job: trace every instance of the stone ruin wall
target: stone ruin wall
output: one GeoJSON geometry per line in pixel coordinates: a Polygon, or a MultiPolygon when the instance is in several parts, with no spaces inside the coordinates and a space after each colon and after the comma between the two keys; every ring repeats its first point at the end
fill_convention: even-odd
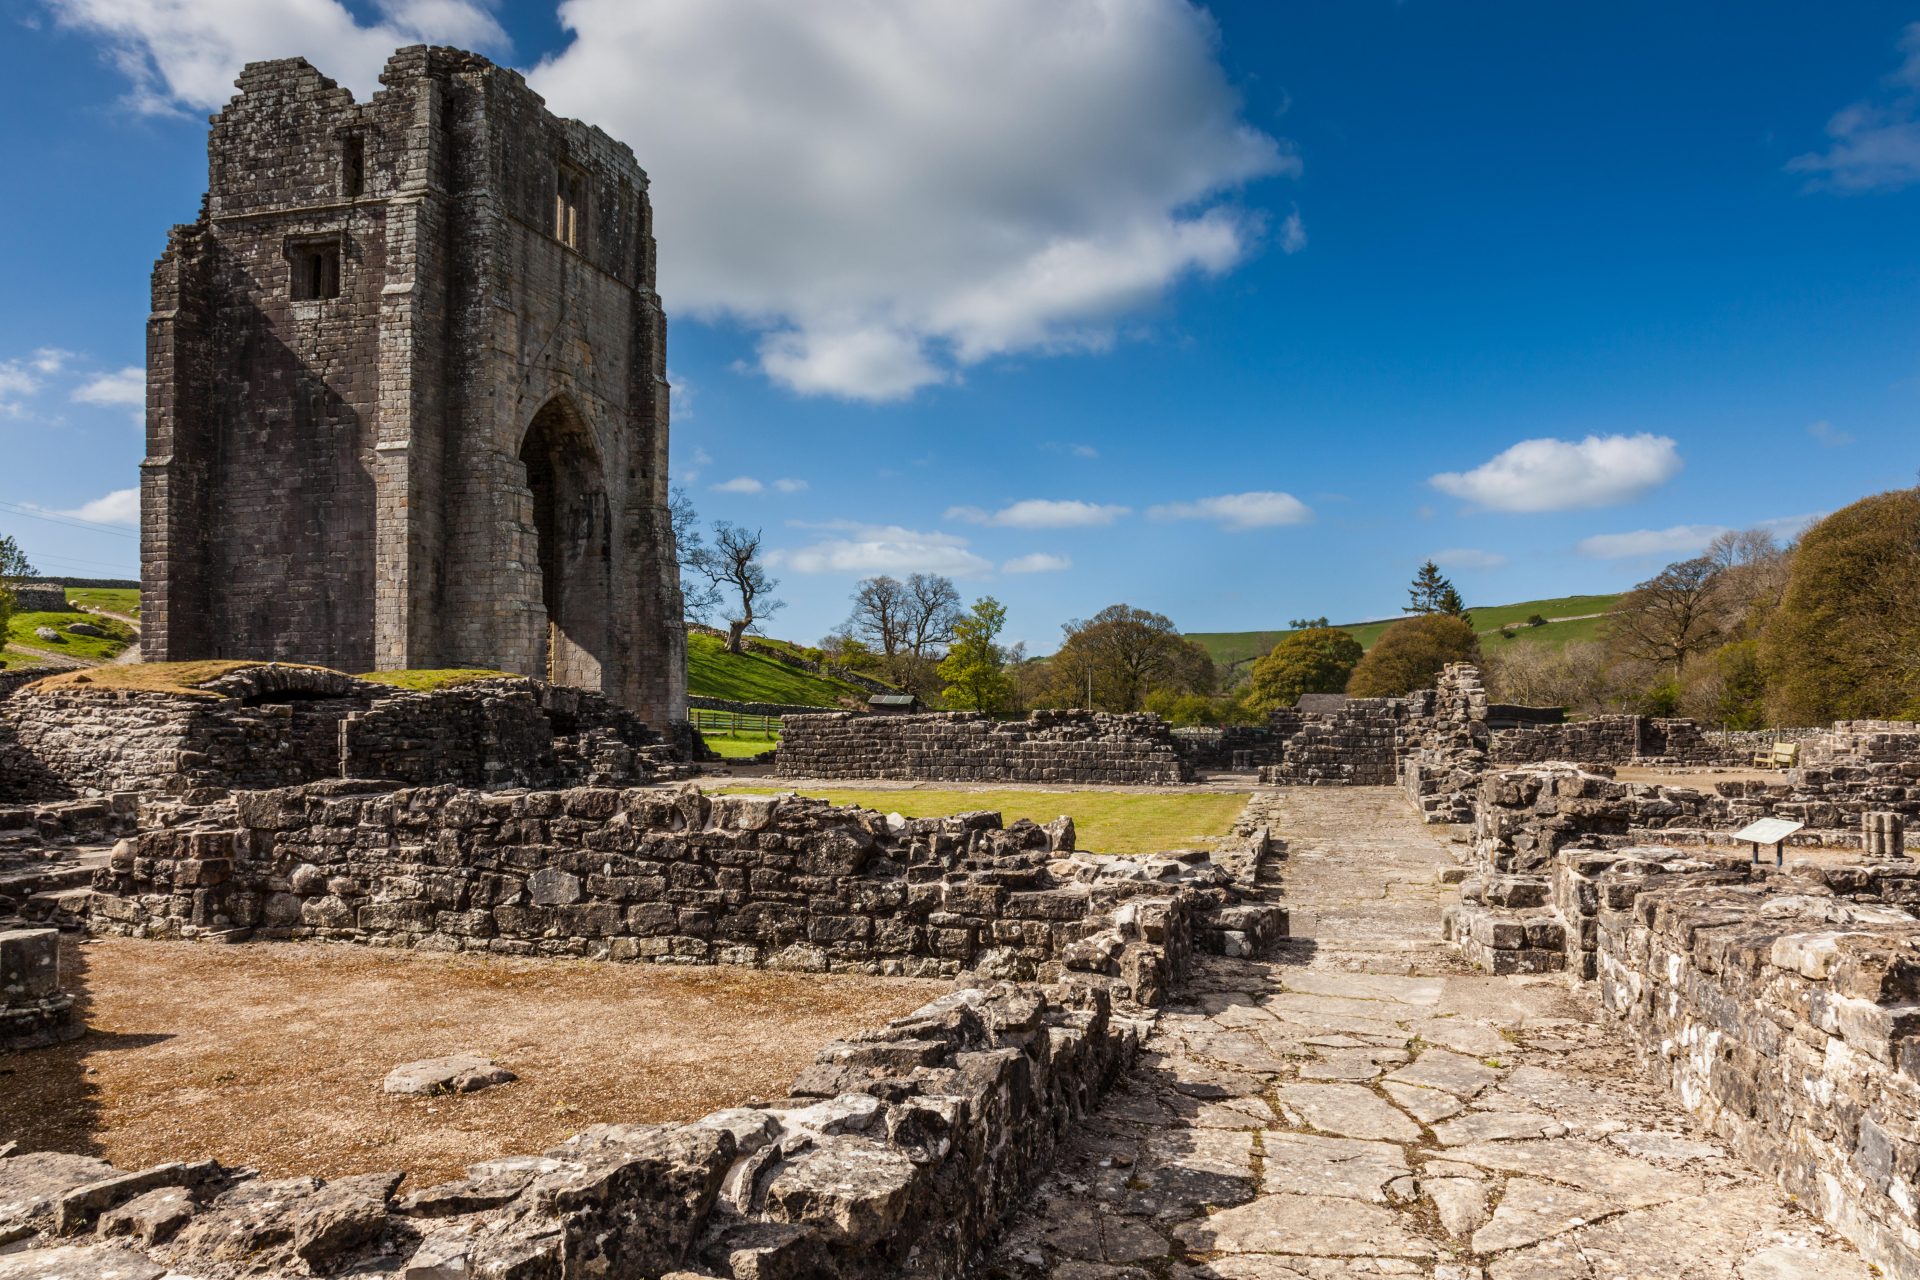
{"type": "Polygon", "coordinates": [[[63,587],[56,583],[42,582],[22,582],[14,585],[10,590],[16,612],[51,612],[80,613],[68,600],[63,587]]]}
{"type": "Polygon", "coordinates": [[[107,931],[195,936],[256,918],[255,937],[329,937],[395,945],[947,974],[971,964],[974,983],[897,1021],[825,1046],[783,1100],[715,1113],[688,1124],[595,1126],[538,1158],[508,1157],[470,1166],[466,1178],[396,1198],[397,1173],[269,1181],[201,1161],[123,1172],[93,1157],[39,1153],[0,1157],[0,1237],[53,1249],[62,1268],[144,1275],[167,1269],[215,1278],[379,1270],[414,1276],[700,1275],[743,1280],[960,1276],[1072,1132],[1134,1061],[1156,1004],[1194,946],[1250,955],[1285,932],[1284,912],[1256,896],[1268,840],[1261,829],[1215,866],[1204,856],[1104,859],[1073,852],[1071,823],[1001,825],[993,814],[914,822],[787,797],[705,797],[691,790],[482,793],[447,787],[392,792],[340,781],[230,798],[126,844],[99,879],[95,925],[107,931]],[[992,979],[1026,970],[1047,983],[992,979]]]}
{"type": "Polygon", "coordinates": [[[1166,784],[1192,782],[1193,772],[1166,723],[1155,715],[1042,710],[1021,721],[997,721],[977,711],[898,716],[862,716],[840,713],[785,717],[774,772],[783,777],[1096,784],[1166,784]]]}
{"type": "Polygon", "coordinates": [[[1892,858],[1838,865],[1752,863],[1747,851],[1706,843],[1761,815],[1808,820],[1823,843],[1854,838],[1866,813],[1920,814],[1920,764],[1881,763],[1798,770],[1782,783],[1723,783],[1714,792],[1625,782],[1570,766],[1498,771],[1484,780],[1472,873],[1445,921],[1446,934],[1475,966],[1496,973],[1565,971],[1573,984],[1596,983],[1602,1007],[1620,1023],[1648,1070],[1709,1128],[1854,1242],[1868,1258],[1894,1275],[1920,1275],[1920,1207],[1907,1192],[1920,1172],[1920,918],[1920,863],[1892,858]]]}
{"type": "Polygon", "coordinates": [[[825,1046],[783,1100],[713,1113],[689,1124],[596,1125],[540,1156],[510,1156],[469,1166],[466,1177],[396,1197],[399,1171],[322,1180],[302,1177],[269,1181],[202,1161],[125,1172],[93,1157],[44,1153],[0,1157],[0,1233],[47,1249],[60,1272],[139,1279],[171,1272],[224,1280],[253,1275],[392,1274],[427,1280],[455,1277],[639,1276],[817,1280],[958,1280],[1060,1147],[1134,1062],[1147,1024],[1116,1010],[1102,986],[1070,982],[1051,986],[1006,983],[960,990],[892,1023],[825,1046]]]}
{"type": "Polygon", "coordinates": [[[1260,781],[1266,785],[1318,786],[1331,785],[1391,785],[1396,781],[1398,743],[1410,711],[1405,699],[1350,699],[1337,711],[1317,712],[1282,709],[1270,714],[1268,726],[1277,740],[1274,762],[1260,768],[1260,781]]]}
{"type": "Polygon", "coordinates": [[[1734,752],[1692,720],[1631,715],[1606,715],[1587,720],[1501,731],[1492,734],[1488,752],[1490,764],[1505,765],[1555,761],[1572,761],[1591,764],[1625,764],[1643,759],[1688,764],[1745,763],[1750,751],[1734,752]]]}
{"type": "Polygon", "coordinates": [[[1206,859],[1107,859],[1074,854],[1071,822],[1001,828],[996,814],[912,821],[790,797],[707,797],[692,789],[610,789],[487,793],[449,787],[391,790],[369,783],[333,782],[275,791],[242,793],[123,842],[95,880],[91,928],[142,937],[312,939],[452,950],[915,976],[952,976],[965,969],[1024,978],[1075,971],[1111,974],[1137,1003],[1156,1004],[1172,974],[1154,966],[1183,963],[1192,934],[1211,950],[1255,950],[1283,932],[1283,914],[1245,902],[1233,876],[1206,859]]]}
{"type": "Polygon", "coordinates": [[[400,783],[447,781],[472,786],[626,785],[678,775],[685,750],[663,741],[638,719],[594,693],[520,679],[485,681],[415,694],[310,668],[261,665],[209,682],[202,696],[76,688],[25,691],[0,703],[0,802],[280,787],[335,777],[379,778],[400,783]]]}

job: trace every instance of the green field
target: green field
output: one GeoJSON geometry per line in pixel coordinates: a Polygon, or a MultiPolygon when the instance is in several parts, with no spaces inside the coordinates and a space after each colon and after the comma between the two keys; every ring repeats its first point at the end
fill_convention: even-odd
{"type": "MultiPolygon", "coordinates": [[[[1078,847],[1097,853],[1138,854],[1185,848],[1209,848],[1228,833],[1247,799],[1244,795],[1206,792],[1164,793],[1072,792],[1018,789],[952,790],[829,790],[805,792],[839,805],[854,805],[911,817],[939,817],[968,811],[997,810],[1008,825],[1022,817],[1042,824],[1064,814],[1074,818],[1078,847]]],[[[731,794],[777,794],[790,788],[766,787],[724,787],[711,790],[731,794]]]]}
{"type": "Polygon", "coordinates": [[[140,591],[136,588],[78,588],[70,587],[65,590],[66,598],[77,606],[90,609],[99,609],[138,618],[140,591]]]}
{"type": "MultiPolygon", "coordinates": [[[[1548,644],[1557,647],[1579,640],[1595,639],[1603,618],[1581,616],[1600,614],[1614,608],[1621,596],[1616,595],[1579,595],[1492,606],[1471,606],[1470,611],[1484,647],[1491,651],[1510,643],[1548,644]],[[1527,628],[1523,622],[1534,613],[1546,618],[1573,618],[1577,621],[1549,622],[1545,627],[1527,628]],[[1499,630],[1509,624],[1516,628],[1515,640],[1506,641],[1499,630]]],[[[1242,674],[1251,661],[1269,652],[1276,643],[1292,632],[1283,630],[1207,633],[1186,633],[1186,638],[1201,644],[1223,670],[1242,674]]],[[[1392,623],[1401,619],[1395,618],[1336,625],[1352,634],[1365,647],[1370,647],[1392,623]]]]}
{"type": "Polygon", "coordinates": [[[700,631],[688,633],[688,690],[691,695],[742,701],[774,703],[832,708],[849,699],[864,706],[868,692],[840,681],[813,675],[766,657],[749,653],[736,655],[727,653],[723,639],[700,631]]]}
{"type": "Polygon", "coordinates": [[[702,730],[702,738],[715,753],[727,759],[747,759],[778,747],[778,734],[770,739],[762,734],[747,733],[713,732],[702,730]]]}
{"type": "Polygon", "coordinates": [[[74,613],[30,612],[16,614],[9,620],[6,639],[9,647],[8,658],[11,665],[32,665],[30,661],[14,663],[15,658],[31,659],[33,655],[21,652],[23,646],[82,660],[100,662],[110,660],[134,640],[133,632],[125,623],[107,617],[74,613]],[[67,624],[86,621],[109,634],[104,638],[69,634],[66,630],[67,624]],[[42,626],[51,628],[59,634],[59,640],[48,641],[35,636],[35,629],[42,626]]]}

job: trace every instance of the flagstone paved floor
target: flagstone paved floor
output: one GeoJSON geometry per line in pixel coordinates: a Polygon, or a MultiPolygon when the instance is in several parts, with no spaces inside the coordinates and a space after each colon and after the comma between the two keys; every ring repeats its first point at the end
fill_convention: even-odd
{"type": "Polygon", "coordinates": [[[1394,789],[1291,789],[1257,796],[1290,846],[1282,877],[1297,937],[1271,962],[1209,961],[1163,1018],[1133,1079],[1086,1125],[982,1272],[993,1280],[1344,1280],[1385,1275],[1450,1280],[1868,1280],[1876,1272],[1765,1179],[1694,1128],[1674,1101],[1639,1075],[1628,1047],[1559,977],[1487,977],[1462,968],[1439,940],[1439,914],[1455,891],[1435,878],[1453,859],[1441,828],[1423,828],[1394,789]]]}

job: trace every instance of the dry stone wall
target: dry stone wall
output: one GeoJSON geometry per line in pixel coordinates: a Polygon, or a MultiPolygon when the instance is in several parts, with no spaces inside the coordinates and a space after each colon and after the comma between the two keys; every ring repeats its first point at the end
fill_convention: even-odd
{"type": "Polygon", "coordinates": [[[965,969],[1025,978],[1075,971],[1109,974],[1140,1004],[1156,1003],[1195,933],[1210,950],[1255,950],[1284,930],[1284,913],[1261,905],[1203,854],[1143,860],[1073,854],[1071,822],[1002,828],[995,814],[912,821],[790,797],[706,797],[692,789],[611,789],[490,793],[447,787],[389,790],[367,783],[335,782],[234,796],[121,844],[95,882],[94,928],[147,937],[240,936],[333,940],[440,949],[921,976],[954,975],[965,969]]]}
{"type": "Polygon", "coordinates": [[[775,774],[788,777],[1101,784],[1166,784],[1192,781],[1193,768],[1181,755],[1169,726],[1156,715],[1037,710],[1024,721],[998,721],[975,711],[904,716],[857,716],[841,712],[784,718],[775,774]]]}
{"type": "Polygon", "coordinates": [[[383,1274],[415,1278],[613,1276],[747,1280],[958,1280],[1064,1141],[1134,1061],[1146,1023],[1117,1012],[1101,986],[1071,981],[1053,986],[1002,983],[956,991],[899,1020],[824,1048],[783,1099],[682,1124],[594,1126],[540,1156],[509,1156],[472,1165],[462,1179],[395,1196],[401,1173],[269,1181],[202,1161],[125,1172],[93,1157],[35,1153],[0,1158],[0,1238],[24,1241],[8,1262],[33,1274],[145,1277],[168,1271],[220,1280],[257,1275],[383,1274]]]}
{"type": "Polygon", "coordinates": [[[1638,760],[1657,760],[1694,764],[1710,764],[1729,759],[1730,749],[1709,735],[1694,720],[1622,715],[1608,715],[1582,721],[1501,731],[1492,736],[1489,752],[1493,764],[1516,764],[1553,761],[1574,761],[1590,764],[1623,764],[1638,760]]]}
{"type": "Polygon", "coordinates": [[[0,703],[0,803],[119,793],[192,795],[204,791],[280,787],[335,777],[380,778],[393,782],[450,782],[472,786],[630,785],[683,774],[687,744],[668,744],[638,719],[597,693],[522,679],[485,681],[424,693],[405,693],[324,670],[260,664],[207,683],[201,696],[125,690],[30,689],[0,703]]]}
{"type": "Polygon", "coordinates": [[[1848,1238],[1890,1276],[1920,1275],[1920,1208],[1910,1190],[1920,1181],[1920,1024],[1913,1001],[1920,988],[1919,868],[1907,863],[1796,869],[1783,875],[1728,859],[1705,862],[1674,850],[1637,850],[1624,855],[1563,854],[1589,895],[1593,962],[1579,976],[1596,978],[1602,1006],[1622,1024],[1646,1065],[1705,1125],[1848,1238]]]}
{"type": "Polygon", "coordinates": [[[1262,784],[1304,786],[1339,785],[1392,785],[1396,780],[1399,737],[1409,712],[1403,699],[1348,699],[1337,711],[1318,712],[1283,709],[1270,714],[1269,726],[1279,740],[1275,762],[1260,768],[1262,784]]]}

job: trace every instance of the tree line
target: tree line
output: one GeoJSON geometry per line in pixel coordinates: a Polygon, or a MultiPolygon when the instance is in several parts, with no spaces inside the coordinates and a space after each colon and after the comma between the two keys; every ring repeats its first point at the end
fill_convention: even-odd
{"type": "MultiPolygon", "coordinates": [[[[1396,697],[1431,685],[1447,662],[1481,663],[1495,699],[1593,714],[1615,711],[1687,716],[1736,728],[1824,723],[1839,718],[1920,718],[1920,488],[1868,497],[1815,523],[1789,545],[1762,529],[1722,534],[1701,555],[1672,563],[1625,595],[1591,642],[1497,644],[1488,653],[1459,592],[1431,560],[1418,567],[1401,618],[1368,648],[1324,617],[1293,619],[1290,633],[1254,662],[1245,682],[1227,688],[1209,653],[1163,615],[1122,602],[1063,625],[1060,648],[1041,658],[1001,643],[1007,609],[990,595],[966,604],[952,579],[937,574],[875,575],[856,585],[846,620],[819,643],[819,653],[841,667],[874,676],[937,706],[1014,714],[1045,706],[1157,712],[1178,725],[1253,723],[1313,692],[1396,697]]],[[[723,619],[732,650],[782,606],[760,557],[761,533],[718,521],[708,542],[694,526],[691,506],[677,493],[674,517],[690,617],[723,619]]],[[[1524,626],[1548,625],[1536,614],[1524,626]]]]}

